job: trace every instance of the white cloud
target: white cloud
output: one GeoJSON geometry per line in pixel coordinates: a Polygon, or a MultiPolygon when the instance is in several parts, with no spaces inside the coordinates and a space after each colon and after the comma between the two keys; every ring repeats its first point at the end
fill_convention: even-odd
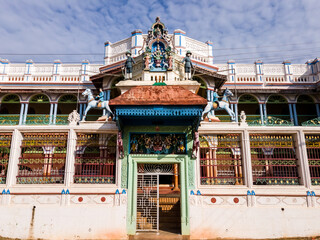
{"type": "MultiPolygon", "coordinates": [[[[170,32],[178,28],[185,30],[188,36],[204,42],[211,39],[214,43],[215,62],[225,62],[229,59],[235,59],[239,62],[252,62],[257,59],[262,59],[266,62],[280,62],[285,59],[291,59],[296,62],[304,62],[308,59],[317,57],[320,46],[320,25],[317,19],[320,12],[320,2],[316,0],[271,0],[267,1],[255,0],[237,0],[211,1],[207,0],[197,1],[154,1],[133,0],[123,1],[111,1],[93,0],[79,1],[75,0],[63,1],[36,0],[12,1],[0,0],[0,53],[99,53],[103,54],[103,43],[108,40],[114,42],[129,37],[131,32],[136,29],[142,29],[145,33],[154,21],[156,16],[160,16],[170,32]],[[236,50],[220,50],[227,48],[248,48],[236,50]],[[300,45],[286,45],[293,43],[303,43],[300,45]],[[262,46],[275,46],[266,48],[262,46]],[[236,55],[240,53],[246,54],[236,55]]],[[[30,57],[37,61],[52,61],[59,58],[65,62],[74,61],[78,62],[86,58],[93,62],[97,61],[102,63],[103,56],[9,56],[0,54],[1,58],[8,58],[13,62],[23,62],[30,57]]]]}

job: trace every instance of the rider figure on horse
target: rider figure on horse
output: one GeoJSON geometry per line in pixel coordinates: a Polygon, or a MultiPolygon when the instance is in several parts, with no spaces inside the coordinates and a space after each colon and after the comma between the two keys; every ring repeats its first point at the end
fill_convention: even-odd
{"type": "Polygon", "coordinates": [[[215,109],[219,107],[219,97],[220,97],[218,93],[218,88],[215,88],[214,92],[213,93],[213,98],[212,100],[213,104],[213,108],[215,109]]]}
{"type": "Polygon", "coordinates": [[[104,101],[104,99],[105,95],[103,90],[102,89],[101,87],[99,90],[99,94],[96,96],[95,100],[99,100],[98,104],[99,103],[104,101]]]}

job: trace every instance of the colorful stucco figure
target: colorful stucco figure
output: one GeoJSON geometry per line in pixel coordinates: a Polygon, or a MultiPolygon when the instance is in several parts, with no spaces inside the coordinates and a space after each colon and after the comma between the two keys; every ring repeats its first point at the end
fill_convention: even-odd
{"type": "Polygon", "coordinates": [[[192,62],[190,56],[191,58],[192,53],[189,51],[187,51],[186,56],[182,61],[182,63],[184,63],[186,77],[187,79],[191,79],[191,68],[193,68],[192,62]]]}
{"type": "Polygon", "coordinates": [[[125,77],[127,79],[132,79],[132,72],[133,64],[135,64],[136,63],[134,59],[131,56],[131,52],[129,51],[126,52],[127,59],[125,63],[125,68],[126,72],[125,77]]]}

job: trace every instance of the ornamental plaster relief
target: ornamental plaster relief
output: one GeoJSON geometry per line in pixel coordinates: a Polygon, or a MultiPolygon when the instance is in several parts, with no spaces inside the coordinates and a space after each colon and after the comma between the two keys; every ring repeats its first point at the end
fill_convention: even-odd
{"type": "Polygon", "coordinates": [[[255,65],[249,64],[251,65],[247,64],[237,64],[236,72],[237,76],[239,74],[255,74],[255,65]]]}
{"type": "Polygon", "coordinates": [[[40,196],[36,198],[36,201],[41,204],[59,204],[61,200],[61,196],[53,196],[47,195],[49,196],[42,195],[44,196],[40,196]]]}
{"type": "Polygon", "coordinates": [[[299,205],[303,206],[307,204],[306,199],[305,197],[286,197],[282,199],[282,203],[283,202],[287,205],[299,205]]]}
{"type": "Polygon", "coordinates": [[[284,72],[284,68],[282,64],[265,64],[263,65],[264,69],[264,74],[275,75],[282,75],[286,74],[284,72]]]}
{"type": "Polygon", "coordinates": [[[293,66],[291,67],[292,71],[292,74],[297,75],[309,74],[309,69],[307,65],[305,64],[295,64],[290,66],[293,66]]]}
{"type": "Polygon", "coordinates": [[[281,201],[281,199],[277,197],[257,197],[256,202],[261,205],[276,205],[280,203],[281,201]]]}
{"type": "Polygon", "coordinates": [[[25,195],[19,196],[20,195],[16,196],[12,196],[11,199],[11,203],[18,204],[34,204],[36,201],[36,196],[25,195]]]}

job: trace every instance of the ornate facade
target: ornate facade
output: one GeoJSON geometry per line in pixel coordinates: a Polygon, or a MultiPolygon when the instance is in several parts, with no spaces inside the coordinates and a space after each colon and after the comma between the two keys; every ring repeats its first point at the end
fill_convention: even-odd
{"type": "Polygon", "coordinates": [[[180,237],[193,239],[220,238],[270,238],[319,236],[320,232],[317,224],[320,219],[320,108],[320,64],[317,58],[302,64],[291,64],[290,60],[279,64],[265,64],[258,60],[253,64],[238,64],[231,60],[224,64],[215,64],[212,42],[203,43],[190,38],[181,29],[170,32],[158,17],[146,34],[139,30],[133,31],[130,37],[115,43],[105,42],[105,65],[96,65],[84,60],[81,64],[65,64],[58,60],[50,64],[38,64],[30,60],[23,64],[16,64],[4,59],[0,59],[0,182],[1,196],[0,236],[5,237],[36,239],[126,239],[142,232],[176,233],[180,237]],[[191,76],[186,75],[188,60],[182,61],[190,50],[191,76]],[[104,100],[100,103],[95,97],[101,87],[104,100]],[[85,114],[86,108],[99,103],[104,109],[92,108],[85,114]],[[126,63],[129,56],[133,58],[132,67],[126,63]]]}

